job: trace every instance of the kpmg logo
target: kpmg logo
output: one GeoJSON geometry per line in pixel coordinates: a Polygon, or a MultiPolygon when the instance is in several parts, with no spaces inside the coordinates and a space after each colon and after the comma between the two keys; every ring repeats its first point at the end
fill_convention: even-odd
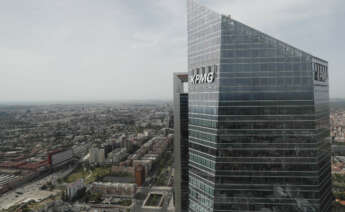
{"type": "Polygon", "coordinates": [[[313,64],[314,70],[314,80],[322,82],[327,82],[328,80],[328,67],[324,65],[316,63],[313,64]]]}
{"type": "Polygon", "coordinates": [[[200,84],[209,83],[213,83],[215,79],[215,75],[217,68],[217,67],[215,64],[212,68],[212,66],[197,68],[192,70],[191,83],[194,84],[200,84]]]}

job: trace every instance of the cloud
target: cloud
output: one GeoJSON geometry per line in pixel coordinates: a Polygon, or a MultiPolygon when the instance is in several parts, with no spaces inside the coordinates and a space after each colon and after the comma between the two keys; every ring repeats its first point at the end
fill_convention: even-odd
{"type": "MultiPolygon", "coordinates": [[[[89,100],[102,100],[159,98],[164,99],[172,98],[172,73],[187,71],[186,1],[166,0],[125,1],[121,0],[64,0],[56,1],[34,0],[14,1],[0,1],[0,101],[89,100]]],[[[225,14],[231,14],[235,19],[254,27],[316,55],[328,59],[331,65],[331,95],[345,97],[341,90],[345,89],[341,80],[345,77],[342,71],[343,63],[342,55],[338,49],[344,48],[344,30],[341,26],[344,15],[345,6],[343,0],[331,0],[326,3],[320,0],[264,0],[221,0],[199,0],[203,4],[225,14]]]]}

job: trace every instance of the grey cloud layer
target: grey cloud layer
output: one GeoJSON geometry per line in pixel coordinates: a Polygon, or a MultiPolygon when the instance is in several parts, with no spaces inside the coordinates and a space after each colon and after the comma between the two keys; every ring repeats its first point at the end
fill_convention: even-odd
{"type": "MultiPolygon", "coordinates": [[[[133,0],[64,0],[56,1],[34,0],[0,1],[0,101],[93,100],[142,99],[150,98],[161,99],[172,98],[172,73],[186,71],[187,63],[185,1],[179,0],[147,0],[143,1],[133,0]]],[[[236,19],[275,36],[280,39],[306,50],[311,53],[329,60],[331,67],[331,95],[335,97],[345,97],[343,81],[345,74],[341,69],[343,65],[341,49],[344,48],[344,31],[341,20],[345,20],[343,0],[331,0],[326,5],[319,0],[306,0],[302,1],[292,0],[201,0],[202,3],[223,13],[230,14],[236,19]]]]}

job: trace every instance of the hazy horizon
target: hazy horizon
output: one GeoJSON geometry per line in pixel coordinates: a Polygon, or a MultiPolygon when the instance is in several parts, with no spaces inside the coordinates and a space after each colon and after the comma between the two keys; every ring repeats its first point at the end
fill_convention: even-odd
{"type": "Polygon", "coordinates": [[[34,101],[10,101],[6,102],[4,101],[0,101],[0,106],[4,106],[21,105],[25,106],[30,105],[55,105],[62,104],[60,105],[77,104],[106,104],[131,103],[135,104],[138,103],[151,104],[172,102],[174,100],[170,99],[125,99],[119,100],[121,99],[117,100],[74,100],[76,101],[70,100],[58,100],[34,101]]]}
{"type": "MultiPolygon", "coordinates": [[[[62,0],[58,1],[30,0],[24,1],[0,1],[0,57],[0,104],[6,102],[76,102],[121,101],[161,99],[168,101],[172,99],[172,72],[184,72],[187,68],[186,2],[173,0],[121,1],[62,0]]],[[[345,86],[343,82],[345,78],[343,55],[337,50],[345,47],[344,36],[345,30],[340,24],[345,18],[345,0],[331,0],[326,3],[320,0],[266,0],[264,4],[259,0],[198,0],[203,4],[222,14],[229,14],[235,19],[239,21],[329,62],[330,88],[330,98],[345,98],[345,86]]]]}

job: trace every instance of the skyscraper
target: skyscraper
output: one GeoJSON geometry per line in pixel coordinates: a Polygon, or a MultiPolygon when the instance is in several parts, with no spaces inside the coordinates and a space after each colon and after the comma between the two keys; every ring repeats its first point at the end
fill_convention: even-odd
{"type": "Polygon", "coordinates": [[[174,193],[175,205],[176,211],[183,212],[188,211],[188,150],[188,91],[186,86],[188,82],[188,73],[175,73],[173,81],[174,83],[174,142],[175,167],[174,181],[174,193]]]}
{"type": "Polygon", "coordinates": [[[187,0],[188,4],[188,94],[188,125],[189,161],[188,165],[189,179],[189,212],[223,211],[300,212],[329,212],[333,201],[331,190],[331,174],[329,130],[329,110],[328,65],[327,61],[320,59],[265,34],[235,20],[228,16],[218,14],[191,0],[187,0]]]}

